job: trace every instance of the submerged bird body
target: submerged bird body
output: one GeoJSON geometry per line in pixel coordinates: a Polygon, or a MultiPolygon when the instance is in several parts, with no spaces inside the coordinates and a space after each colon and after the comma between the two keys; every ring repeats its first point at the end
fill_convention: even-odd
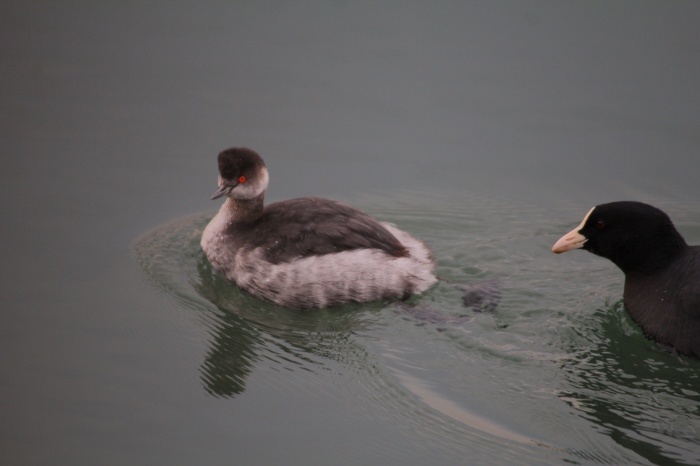
{"type": "Polygon", "coordinates": [[[648,337],[662,344],[673,347],[680,353],[700,357],[700,246],[688,246],[667,215],[659,209],[642,203],[626,201],[599,205],[590,211],[579,226],[556,242],[552,249],[555,254],[581,248],[613,261],[625,274],[624,296],[623,300],[625,309],[648,337]]]}
{"type": "Polygon", "coordinates": [[[401,299],[424,291],[436,282],[434,262],[426,245],[390,224],[380,223],[362,212],[339,202],[318,198],[293,199],[264,206],[264,195],[268,182],[267,170],[261,158],[250,149],[233,148],[219,154],[219,189],[212,198],[226,196],[226,201],[202,234],[201,245],[213,267],[245,290],[258,297],[287,307],[298,308],[324,307],[349,302],[365,302],[383,299],[401,299]]]}

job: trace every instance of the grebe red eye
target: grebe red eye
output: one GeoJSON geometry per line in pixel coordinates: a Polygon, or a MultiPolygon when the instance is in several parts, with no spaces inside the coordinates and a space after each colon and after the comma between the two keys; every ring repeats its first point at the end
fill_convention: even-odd
{"type": "Polygon", "coordinates": [[[602,220],[598,220],[596,224],[596,228],[599,230],[604,230],[606,226],[605,222],[602,220]]]}
{"type": "Polygon", "coordinates": [[[247,179],[246,176],[242,175],[238,177],[238,180],[239,184],[243,184],[245,183],[247,179]]]}

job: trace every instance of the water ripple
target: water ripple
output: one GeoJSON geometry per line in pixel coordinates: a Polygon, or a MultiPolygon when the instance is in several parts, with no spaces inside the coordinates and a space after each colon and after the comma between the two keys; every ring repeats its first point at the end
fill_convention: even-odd
{"type": "MultiPolygon", "coordinates": [[[[606,261],[581,252],[557,257],[549,252],[552,243],[576,222],[581,206],[572,206],[570,219],[528,203],[473,197],[453,198],[427,193],[400,193],[393,197],[365,195],[354,203],[382,219],[395,223],[430,243],[439,264],[439,274],[445,279],[429,292],[402,305],[376,303],[305,312],[291,311],[253,298],[213,273],[198,245],[201,231],[212,214],[200,214],[157,228],[138,239],[133,250],[151,282],[177,303],[170,318],[194,322],[206,329],[207,350],[200,368],[203,387],[212,396],[232,399],[246,391],[250,379],[284,393],[287,389],[319,398],[331,390],[340,410],[343,403],[354,406],[354,415],[381,418],[412,440],[419,436],[436,458],[484,460],[498,458],[498,462],[556,464],[563,462],[612,464],[631,463],[693,464],[700,461],[700,361],[669,355],[644,337],[621,306],[622,274],[606,261]],[[462,286],[495,279],[500,285],[498,307],[492,312],[477,312],[462,305],[462,286]]],[[[679,215],[688,231],[700,231],[696,216],[679,215]]],[[[399,443],[392,453],[401,458],[399,443]]]]}

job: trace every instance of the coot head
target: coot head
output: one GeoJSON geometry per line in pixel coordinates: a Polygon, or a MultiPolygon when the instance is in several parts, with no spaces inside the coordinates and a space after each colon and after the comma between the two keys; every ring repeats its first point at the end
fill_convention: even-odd
{"type": "Polygon", "coordinates": [[[261,157],[253,150],[246,148],[230,148],[218,154],[218,164],[219,174],[217,191],[212,195],[212,199],[216,199],[225,195],[234,199],[253,199],[264,193],[268,186],[269,176],[265,165],[261,157]]]}
{"type": "Polygon", "coordinates": [[[668,216],[662,211],[650,205],[639,202],[621,201],[598,205],[590,210],[579,225],[556,242],[552,248],[553,253],[561,253],[580,248],[609,259],[625,272],[647,272],[657,270],[674,259],[687,245],[668,216]]]}

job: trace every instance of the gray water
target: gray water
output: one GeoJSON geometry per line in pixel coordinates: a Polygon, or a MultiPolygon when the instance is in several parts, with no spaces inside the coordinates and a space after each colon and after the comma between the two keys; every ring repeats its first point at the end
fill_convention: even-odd
{"type": "Polygon", "coordinates": [[[114,4],[20,2],[0,4],[0,174],[3,313],[0,322],[0,464],[700,464],[700,361],[671,355],[645,339],[621,307],[622,275],[611,263],[579,250],[557,257],[548,248],[596,203],[625,199],[646,201],[667,210],[689,243],[700,243],[700,83],[700,4],[693,2],[635,2],[305,3],[132,3],[114,4]],[[340,199],[401,227],[431,244],[445,282],[404,304],[376,303],[307,312],[291,311],[255,300],[213,274],[198,246],[198,236],[219,205],[208,200],[216,185],[215,154],[232,145],[248,145],[263,154],[271,174],[270,201],[312,194],[340,199]],[[479,312],[463,306],[459,286],[498,282],[501,297],[495,312],[479,312]]]}

